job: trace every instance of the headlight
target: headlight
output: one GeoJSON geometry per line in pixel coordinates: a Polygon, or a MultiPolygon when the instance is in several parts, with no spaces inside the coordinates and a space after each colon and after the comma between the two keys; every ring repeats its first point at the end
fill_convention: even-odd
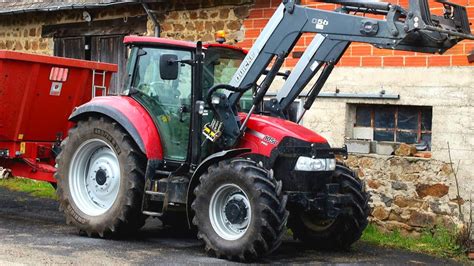
{"type": "Polygon", "coordinates": [[[335,170],[336,163],[336,159],[324,158],[313,158],[301,156],[298,159],[294,170],[301,171],[331,171],[335,170]]]}

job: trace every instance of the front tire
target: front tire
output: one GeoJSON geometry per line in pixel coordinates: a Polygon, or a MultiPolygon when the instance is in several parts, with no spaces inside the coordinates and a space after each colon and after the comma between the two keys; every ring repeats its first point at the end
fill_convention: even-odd
{"type": "Polygon", "coordinates": [[[208,172],[200,176],[200,183],[194,191],[196,197],[192,205],[195,216],[192,223],[198,227],[198,237],[204,241],[206,250],[210,255],[231,260],[249,261],[270,253],[278,247],[286,230],[286,224],[288,213],[285,208],[287,198],[282,196],[281,187],[281,182],[277,183],[270,172],[250,160],[239,158],[235,158],[209,167],[208,172]]]}
{"type": "Polygon", "coordinates": [[[322,220],[315,217],[310,213],[298,211],[291,212],[289,222],[289,226],[293,233],[294,238],[299,239],[309,247],[321,249],[348,250],[353,243],[359,240],[368,223],[368,216],[370,212],[370,208],[368,204],[369,196],[365,189],[364,183],[357,177],[356,173],[344,165],[337,163],[332,182],[340,184],[340,193],[351,196],[351,201],[342,207],[345,212],[332,220],[322,220]]]}
{"type": "Polygon", "coordinates": [[[90,236],[107,237],[130,233],[142,227],[146,218],[141,212],[141,207],[144,185],[144,175],[146,159],[126,131],[115,122],[106,118],[90,117],[86,120],[78,121],[77,125],[69,131],[68,136],[61,145],[61,151],[57,158],[58,169],[55,175],[57,182],[57,192],[60,204],[60,208],[65,214],[67,223],[72,224],[90,236]]]}

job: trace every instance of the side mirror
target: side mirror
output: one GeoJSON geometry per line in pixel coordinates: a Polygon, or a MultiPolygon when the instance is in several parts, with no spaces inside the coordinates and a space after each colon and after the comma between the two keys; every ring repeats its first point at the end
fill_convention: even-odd
{"type": "Polygon", "coordinates": [[[179,66],[178,60],[178,56],[174,54],[162,54],[160,58],[160,76],[162,80],[176,80],[178,76],[179,66]]]}

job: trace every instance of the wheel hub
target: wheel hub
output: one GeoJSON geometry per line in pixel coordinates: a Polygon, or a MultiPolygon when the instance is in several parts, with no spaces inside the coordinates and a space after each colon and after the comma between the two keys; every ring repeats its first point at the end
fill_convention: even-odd
{"type": "Polygon", "coordinates": [[[218,188],[217,188],[212,197],[209,208],[209,215],[212,226],[216,233],[225,240],[235,240],[241,238],[246,233],[252,218],[252,212],[249,198],[241,188],[234,184],[225,184],[218,188]]]}
{"type": "Polygon", "coordinates": [[[240,200],[233,199],[228,202],[228,203],[225,208],[225,213],[226,217],[230,223],[235,224],[240,224],[244,221],[247,216],[247,209],[245,204],[242,199],[240,200]]]}
{"type": "Polygon", "coordinates": [[[107,172],[105,170],[101,169],[99,169],[96,173],[95,177],[96,179],[97,184],[101,186],[105,184],[107,180],[107,172]]]}

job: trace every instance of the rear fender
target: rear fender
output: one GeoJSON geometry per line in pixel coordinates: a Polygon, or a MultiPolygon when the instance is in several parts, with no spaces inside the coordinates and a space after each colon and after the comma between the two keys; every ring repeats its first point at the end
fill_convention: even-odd
{"type": "Polygon", "coordinates": [[[149,160],[163,159],[163,152],[159,133],[152,119],[147,110],[131,97],[121,96],[108,96],[104,97],[96,97],[89,102],[76,108],[70,116],[69,121],[76,122],[90,115],[102,115],[110,118],[118,123],[127,131],[143,153],[146,155],[149,160]]]}
{"type": "Polygon", "coordinates": [[[243,148],[238,149],[226,150],[211,155],[201,162],[194,172],[189,183],[187,194],[187,201],[186,199],[187,204],[186,211],[188,220],[188,224],[191,229],[192,216],[191,218],[191,207],[192,201],[194,197],[193,192],[195,188],[199,183],[199,177],[212,165],[224,160],[236,157],[239,155],[250,152],[252,149],[243,148]]]}

